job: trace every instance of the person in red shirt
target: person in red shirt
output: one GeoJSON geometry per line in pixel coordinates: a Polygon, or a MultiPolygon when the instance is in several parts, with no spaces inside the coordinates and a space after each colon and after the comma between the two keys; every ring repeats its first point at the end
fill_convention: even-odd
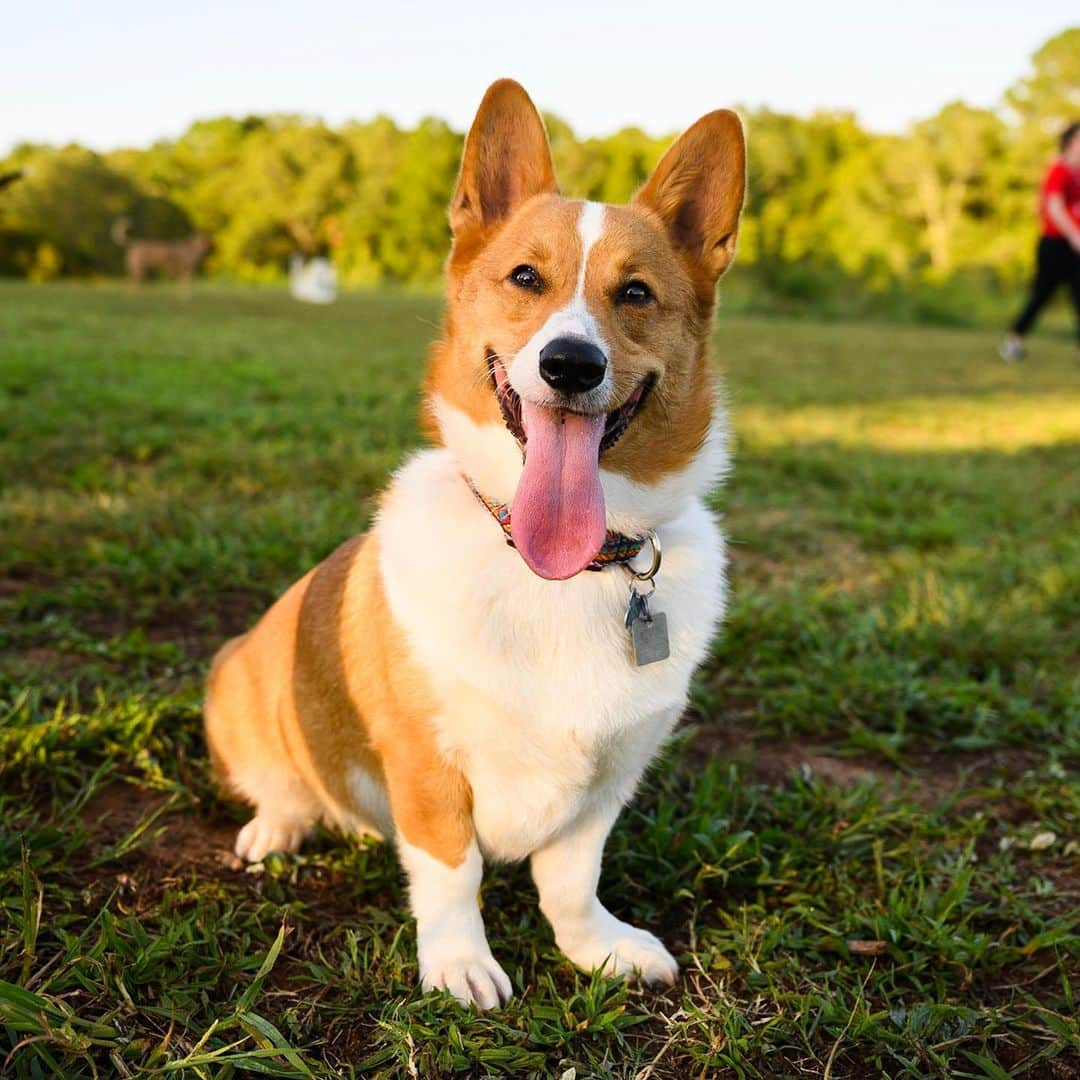
{"type": "Polygon", "coordinates": [[[1029,300],[1000,346],[1000,355],[1007,361],[1020,360],[1025,354],[1023,337],[1031,328],[1040,312],[1062,283],[1068,286],[1077,319],[1077,331],[1080,336],[1080,121],[1070,125],[1061,136],[1061,155],[1048,169],[1041,188],[1040,213],[1042,232],[1038,243],[1036,269],[1029,300]]]}

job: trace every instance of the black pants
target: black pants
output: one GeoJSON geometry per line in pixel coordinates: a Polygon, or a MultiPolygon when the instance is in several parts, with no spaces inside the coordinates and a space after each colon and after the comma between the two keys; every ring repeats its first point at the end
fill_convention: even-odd
{"type": "Polygon", "coordinates": [[[1077,332],[1080,337],[1080,253],[1076,252],[1065,238],[1042,236],[1038,243],[1036,272],[1028,302],[1012,327],[1014,333],[1022,336],[1030,330],[1043,307],[1048,303],[1062,283],[1068,286],[1077,321],[1077,332]]]}

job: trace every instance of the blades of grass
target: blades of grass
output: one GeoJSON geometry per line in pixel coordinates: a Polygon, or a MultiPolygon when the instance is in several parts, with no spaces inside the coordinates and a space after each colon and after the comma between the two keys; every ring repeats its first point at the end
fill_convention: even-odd
{"type": "MultiPolygon", "coordinates": [[[[962,869],[957,873],[953,882],[940,899],[935,917],[944,923],[957,905],[961,903],[968,894],[974,874],[974,868],[970,865],[964,865],[962,869]]],[[[973,844],[968,844],[964,854],[964,863],[970,860],[973,849],[973,844]]]]}
{"type": "Polygon", "coordinates": [[[62,1002],[53,1001],[14,984],[0,980],[0,1022],[20,1032],[38,1034],[53,1034],[58,1027],[66,1027],[74,1033],[77,1029],[80,1037],[109,1045],[120,1037],[116,1029],[108,1025],[81,1019],[62,1002]]]}
{"type": "Polygon", "coordinates": [[[103,785],[104,780],[116,767],[115,760],[107,759],[100,763],[94,771],[66,805],[61,810],[59,817],[64,820],[69,820],[77,814],[103,785]]]}
{"type": "MultiPolygon", "coordinates": [[[[219,1018],[214,1020],[206,1030],[202,1034],[192,1049],[191,1054],[194,1055],[199,1053],[217,1029],[222,1026],[223,1021],[219,1018]]],[[[240,1046],[240,1043],[235,1044],[240,1046]]]]}
{"type": "Polygon", "coordinates": [[[29,856],[25,841],[21,846],[22,925],[23,937],[23,955],[19,982],[24,985],[27,983],[33,963],[36,957],[36,946],[44,900],[44,889],[35,876],[29,862],[29,856]]]}
{"type": "Polygon", "coordinates": [[[23,1050],[31,1048],[34,1055],[43,1060],[48,1067],[49,1071],[43,1074],[39,1069],[34,1069],[28,1073],[23,1071],[22,1075],[29,1075],[35,1078],[39,1076],[63,1076],[64,1074],[57,1059],[50,1053],[47,1047],[50,1037],[42,1035],[24,1039],[15,1044],[4,1059],[0,1063],[0,1075],[8,1076],[8,1067],[23,1050]]]}
{"type": "Polygon", "coordinates": [[[84,944],[94,929],[103,921],[116,894],[114,889],[102,905],[97,914],[75,939],[70,941],[65,952],[58,952],[25,982],[28,990],[48,974],[49,978],[38,989],[44,991],[68,969],[75,962],[84,944]]]}
{"type": "Polygon", "coordinates": [[[253,1004],[261,990],[264,981],[274,967],[283,945],[286,929],[286,924],[283,918],[279,931],[255,977],[241,997],[236,1008],[236,1015],[247,1012],[253,1004]]]}
{"type": "Polygon", "coordinates": [[[144,842],[154,839],[160,833],[156,832],[151,836],[146,834],[155,821],[174,806],[180,797],[176,792],[162,804],[139,821],[136,826],[103,852],[89,864],[91,868],[96,867],[130,853],[144,842]]]}
{"type": "Polygon", "coordinates": [[[291,1046],[278,1029],[269,1021],[255,1013],[242,1012],[237,1015],[239,1021],[246,1031],[263,1046],[267,1043],[274,1048],[303,1076],[313,1078],[313,1074],[295,1048],[291,1046]]]}
{"type": "MultiPolygon", "coordinates": [[[[228,1068],[237,1067],[250,1071],[281,1077],[313,1078],[314,1074],[298,1057],[299,1065],[283,1066],[281,1059],[286,1055],[281,1048],[272,1046],[246,1050],[238,1050],[249,1037],[256,1037],[250,1032],[246,1032],[246,1037],[214,1049],[201,1052],[193,1052],[181,1059],[176,1059],[165,1064],[161,1071],[167,1073],[185,1072],[189,1070],[197,1070],[199,1066],[218,1065],[228,1068]]],[[[229,1024],[235,1023],[242,1027],[241,1019],[237,1017],[229,1024]]],[[[226,1025],[220,1025],[217,1030],[223,1030],[226,1025]]],[[[292,1054],[297,1053],[290,1047],[292,1054]]]]}
{"type": "Polygon", "coordinates": [[[963,1054],[970,1062],[982,1070],[980,1075],[986,1080],[1011,1080],[1011,1074],[986,1055],[964,1050],[963,1054]]]}
{"type": "Polygon", "coordinates": [[[70,1015],[44,997],[10,983],[0,981],[0,1020],[19,1031],[41,1031],[45,1029],[45,1020],[52,1019],[62,1022],[68,1020],[70,1015]]]}

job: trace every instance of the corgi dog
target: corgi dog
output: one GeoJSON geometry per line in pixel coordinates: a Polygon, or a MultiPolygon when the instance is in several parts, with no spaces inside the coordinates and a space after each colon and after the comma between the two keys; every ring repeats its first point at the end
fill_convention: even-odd
{"type": "Polygon", "coordinates": [[[284,593],[252,630],[221,648],[209,675],[204,722],[211,759],[226,790],[255,807],[236,840],[236,854],[256,862],[272,850],[293,851],[318,818],[349,833],[392,839],[406,874],[423,989],[446,989],[462,1003],[489,1009],[509,1000],[512,985],[488,946],[478,900],[484,861],[530,860],[540,905],[561,951],[580,968],[671,984],[678,964],[657,937],[612,915],[596,896],[605,839],[657,750],[676,724],[725,604],[725,556],[722,535],[703,499],[726,467],[725,427],[708,354],[717,281],[733,257],[746,180],[742,126],[733,111],[709,112],[675,142],[629,206],[611,206],[560,197],[543,122],[521,85],[504,79],[489,87],[467,137],[450,215],[453,235],[443,336],[433,347],[423,393],[425,422],[434,447],[416,452],[391,479],[369,532],[348,541],[284,593]]]}

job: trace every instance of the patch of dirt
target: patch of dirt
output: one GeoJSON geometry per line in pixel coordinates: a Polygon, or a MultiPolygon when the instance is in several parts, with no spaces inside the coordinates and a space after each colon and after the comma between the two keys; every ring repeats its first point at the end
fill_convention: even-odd
{"type": "Polygon", "coordinates": [[[266,596],[261,592],[236,588],[224,588],[214,594],[212,603],[200,598],[158,602],[148,618],[139,618],[121,610],[109,610],[83,613],[78,618],[80,629],[94,637],[108,640],[141,629],[152,644],[177,643],[192,657],[209,659],[225,641],[251,628],[268,605],[266,596]]]}
{"type": "Polygon", "coordinates": [[[831,756],[822,752],[820,747],[795,740],[779,740],[764,738],[748,724],[732,718],[728,723],[707,722],[696,726],[688,752],[691,762],[716,758],[744,763],[751,778],[771,784],[782,783],[793,771],[802,771],[837,785],[848,786],[881,776],[894,776],[899,774],[893,766],[866,759],[831,756]]]}
{"type": "Polygon", "coordinates": [[[267,597],[261,592],[227,587],[215,593],[212,604],[208,606],[196,601],[162,606],[144,628],[150,641],[171,641],[208,646],[211,654],[226,640],[250,629],[268,606],[267,597]]]}
{"type": "Polygon", "coordinates": [[[1043,762],[1043,756],[1036,751],[1006,747],[982,751],[924,753],[911,756],[909,768],[902,769],[879,757],[832,755],[814,742],[797,738],[779,739],[759,734],[750,721],[731,715],[723,721],[697,722],[688,753],[691,761],[718,758],[745,763],[751,777],[771,784],[780,783],[795,770],[802,770],[831,783],[848,786],[867,780],[899,781],[908,795],[926,807],[955,796],[961,807],[993,806],[995,815],[1007,821],[1030,816],[1030,809],[1019,800],[985,798],[977,789],[996,777],[1015,777],[1043,762]]]}
{"type": "Polygon", "coordinates": [[[1015,776],[1035,767],[1044,760],[1044,756],[1036,751],[1011,747],[996,747],[988,750],[964,751],[940,751],[912,755],[911,760],[913,768],[926,783],[942,787],[946,793],[951,791],[961,782],[966,786],[974,786],[993,776],[1000,775],[1015,776]]]}
{"type": "MultiPolygon", "coordinates": [[[[245,864],[232,851],[239,824],[218,811],[212,819],[203,807],[181,807],[162,811],[169,797],[163,793],[119,781],[107,785],[87,802],[80,815],[90,835],[85,866],[71,871],[89,887],[103,893],[119,887],[119,899],[129,911],[151,911],[168,889],[191,884],[193,877],[204,883],[215,881],[243,888],[257,896],[263,892],[266,880],[265,872],[245,864]],[[98,866],[89,865],[149,816],[161,812],[146,831],[153,838],[136,846],[130,853],[98,866]]],[[[341,872],[320,866],[296,864],[287,880],[289,892],[306,906],[309,915],[321,926],[347,925],[355,918],[357,898],[341,872]]],[[[365,895],[363,902],[373,904],[385,899],[375,892],[365,895]]]]}
{"type": "Polygon", "coordinates": [[[755,770],[760,777],[771,782],[777,782],[797,770],[839,786],[850,786],[877,778],[880,771],[847,759],[833,757],[792,746],[765,746],[759,753],[755,762],[755,770]]]}
{"type": "Polygon", "coordinates": [[[0,577],[0,598],[8,598],[16,596],[26,588],[27,584],[8,577],[0,577]]]}
{"type": "Polygon", "coordinates": [[[55,574],[29,563],[15,563],[9,567],[8,573],[0,573],[0,599],[26,592],[32,589],[49,589],[56,584],[57,579],[55,574]]]}
{"type": "MultiPolygon", "coordinates": [[[[741,763],[750,779],[770,785],[783,784],[793,773],[799,772],[841,787],[876,780],[889,787],[897,783],[903,796],[927,811],[950,799],[955,812],[982,811],[998,827],[983,834],[976,847],[980,860],[995,856],[1001,837],[1009,833],[1004,827],[1030,824],[1036,815],[1029,801],[1009,795],[987,795],[981,789],[993,779],[1016,777],[1044,761],[1037,751],[1005,747],[982,751],[929,753],[913,756],[909,769],[901,769],[879,758],[832,756],[810,742],[761,737],[748,722],[733,717],[727,723],[709,722],[697,726],[686,754],[691,765],[713,757],[741,763]]],[[[1080,864],[1075,857],[1063,854],[1061,840],[1056,849],[1034,855],[1021,847],[1013,847],[1013,857],[1024,871],[1048,879],[1054,886],[1054,903],[1063,910],[1075,907],[1080,895],[1080,864]]]]}
{"type": "Polygon", "coordinates": [[[44,646],[40,646],[9,653],[9,663],[15,673],[48,674],[63,677],[71,675],[86,663],[85,658],[76,653],[44,646]]]}
{"type": "MultiPolygon", "coordinates": [[[[151,834],[163,829],[152,841],[137,848],[131,857],[155,863],[159,869],[175,871],[188,867],[212,867],[216,870],[230,863],[225,857],[230,852],[236,828],[225,822],[211,822],[192,809],[178,809],[163,812],[149,828],[151,834]]],[[[81,817],[91,836],[90,856],[96,858],[148,817],[161,810],[168,801],[166,794],[118,781],[110,784],[94,795],[82,809],[81,817]]]]}
{"type": "MultiPolygon", "coordinates": [[[[1080,1076],[1080,1054],[1070,1049],[1057,1057],[1040,1062],[1038,1077],[1048,1080],[1077,1080],[1080,1076]]],[[[997,1063],[1006,1070],[1016,1069],[1039,1052],[1043,1047],[1036,1043],[1014,1044],[999,1044],[995,1049],[997,1063]]],[[[1010,1075],[1022,1075],[1018,1071],[1010,1075]]]]}

